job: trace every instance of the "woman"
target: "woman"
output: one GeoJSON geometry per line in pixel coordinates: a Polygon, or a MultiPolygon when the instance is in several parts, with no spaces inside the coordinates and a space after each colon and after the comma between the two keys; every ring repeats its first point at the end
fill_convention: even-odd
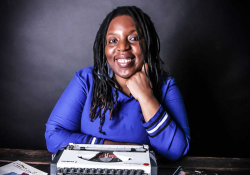
{"type": "Polygon", "coordinates": [[[50,152],[56,152],[61,147],[71,143],[108,144],[145,144],[149,145],[159,154],[170,160],[176,160],[187,153],[189,146],[189,128],[185,109],[182,97],[178,88],[173,78],[167,76],[164,72],[162,68],[163,63],[159,56],[160,42],[154,27],[149,17],[138,8],[134,6],[130,7],[119,7],[108,14],[101,25],[96,37],[94,45],[94,66],[82,69],[78,71],[60,98],[52,112],[46,126],[46,131],[45,135],[47,143],[47,147],[50,152]]]}

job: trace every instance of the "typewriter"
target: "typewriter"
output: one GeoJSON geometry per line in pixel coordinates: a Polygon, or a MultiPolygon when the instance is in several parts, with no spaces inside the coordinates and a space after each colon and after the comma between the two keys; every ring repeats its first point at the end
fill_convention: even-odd
{"type": "Polygon", "coordinates": [[[52,161],[50,167],[50,171],[51,175],[157,175],[157,165],[155,155],[153,151],[149,151],[149,147],[146,145],[102,145],[80,144],[76,144],[70,143],[69,145],[60,150],[56,154],[52,156],[52,161]]]}

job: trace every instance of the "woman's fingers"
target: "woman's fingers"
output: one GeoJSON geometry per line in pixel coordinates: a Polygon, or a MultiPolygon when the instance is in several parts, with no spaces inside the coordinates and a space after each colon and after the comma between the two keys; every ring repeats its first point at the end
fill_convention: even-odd
{"type": "MultiPolygon", "coordinates": [[[[149,69],[148,64],[149,63],[144,63],[146,64],[143,64],[141,71],[143,74],[144,74],[148,77],[147,75],[149,74],[148,69],[149,69]]],[[[153,86],[150,80],[150,87],[153,88],[153,86]]]]}
{"type": "Polygon", "coordinates": [[[152,87],[153,87],[151,82],[150,81],[149,77],[147,76],[148,70],[148,65],[146,62],[144,66],[143,64],[141,71],[139,71],[132,76],[128,79],[127,78],[126,84],[130,92],[134,97],[134,98],[138,100],[143,99],[144,99],[149,96],[152,96],[152,87]]]}
{"type": "Polygon", "coordinates": [[[146,75],[148,74],[148,63],[144,63],[146,64],[143,64],[141,71],[143,73],[146,75]],[[146,72],[147,72],[147,73],[146,74],[146,72]]]}

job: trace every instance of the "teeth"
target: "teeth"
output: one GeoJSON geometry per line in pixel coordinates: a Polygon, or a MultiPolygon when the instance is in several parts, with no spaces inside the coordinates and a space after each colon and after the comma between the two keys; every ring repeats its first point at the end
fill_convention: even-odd
{"type": "Polygon", "coordinates": [[[131,62],[131,59],[118,59],[118,62],[123,63],[131,62]]]}

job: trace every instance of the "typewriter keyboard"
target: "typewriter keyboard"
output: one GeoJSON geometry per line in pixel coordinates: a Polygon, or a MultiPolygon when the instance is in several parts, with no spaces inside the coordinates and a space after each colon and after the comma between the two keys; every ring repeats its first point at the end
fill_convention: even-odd
{"type": "Polygon", "coordinates": [[[83,168],[58,168],[57,171],[57,175],[145,175],[147,174],[143,173],[143,170],[136,170],[118,169],[101,169],[83,168]]]}

